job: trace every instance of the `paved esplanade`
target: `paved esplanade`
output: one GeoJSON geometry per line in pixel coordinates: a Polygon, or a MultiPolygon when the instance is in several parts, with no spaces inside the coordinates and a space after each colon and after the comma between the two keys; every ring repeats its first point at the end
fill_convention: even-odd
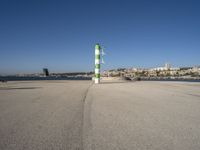
{"type": "Polygon", "coordinates": [[[91,84],[91,81],[32,81],[27,82],[11,82],[0,85],[0,150],[42,150],[46,149],[59,150],[116,150],[187,150],[200,150],[200,83],[168,82],[125,82],[121,83],[117,82],[103,82],[100,84],[91,84]]]}
{"type": "Polygon", "coordinates": [[[154,81],[144,82],[137,82],[119,83],[115,82],[111,83],[102,83],[98,85],[93,85],[90,89],[88,93],[85,105],[84,138],[84,147],[88,150],[200,150],[200,83],[174,82],[152,82],[154,81]]]}
{"type": "Polygon", "coordinates": [[[82,137],[83,115],[83,109],[84,99],[88,88],[92,82],[90,81],[31,81],[29,82],[9,82],[5,85],[1,84],[0,89],[0,150],[71,150],[69,149],[77,150],[82,149],[82,137]]]}

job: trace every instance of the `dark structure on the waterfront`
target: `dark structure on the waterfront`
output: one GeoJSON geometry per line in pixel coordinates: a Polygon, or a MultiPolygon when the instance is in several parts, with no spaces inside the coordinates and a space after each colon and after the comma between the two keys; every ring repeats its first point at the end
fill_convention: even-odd
{"type": "Polygon", "coordinates": [[[46,77],[49,76],[49,72],[47,68],[43,68],[44,77],[45,75],[46,77]]]}

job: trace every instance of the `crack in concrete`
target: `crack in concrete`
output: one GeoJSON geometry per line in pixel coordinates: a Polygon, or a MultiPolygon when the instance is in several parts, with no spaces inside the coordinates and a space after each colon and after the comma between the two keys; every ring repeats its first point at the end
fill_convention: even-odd
{"type": "Polygon", "coordinates": [[[83,101],[82,115],[82,129],[81,133],[82,131],[81,136],[82,136],[81,139],[81,150],[84,150],[83,142],[84,138],[83,133],[84,135],[83,131],[84,133],[84,122],[85,118],[84,120],[85,116],[84,114],[85,110],[85,102],[90,88],[92,87],[93,83],[93,81],[89,86],[84,94],[83,101]]]}

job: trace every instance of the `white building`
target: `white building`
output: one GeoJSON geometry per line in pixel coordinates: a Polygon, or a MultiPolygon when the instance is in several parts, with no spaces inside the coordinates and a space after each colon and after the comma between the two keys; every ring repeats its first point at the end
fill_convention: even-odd
{"type": "Polygon", "coordinates": [[[157,71],[161,71],[174,70],[180,70],[180,68],[172,68],[170,64],[169,63],[165,63],[165,66],[163,67],[159,67],[151,69],[152,70],[157,71]]]}

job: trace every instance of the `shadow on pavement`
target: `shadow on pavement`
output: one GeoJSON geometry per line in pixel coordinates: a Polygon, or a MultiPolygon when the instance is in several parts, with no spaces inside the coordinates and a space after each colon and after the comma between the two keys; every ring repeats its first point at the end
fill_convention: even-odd
{"type": "Polygon", "coordinates": [[[35,89],[39,89],[43,87],[0,87],[0,90],[22,90],[35,89]]]}

